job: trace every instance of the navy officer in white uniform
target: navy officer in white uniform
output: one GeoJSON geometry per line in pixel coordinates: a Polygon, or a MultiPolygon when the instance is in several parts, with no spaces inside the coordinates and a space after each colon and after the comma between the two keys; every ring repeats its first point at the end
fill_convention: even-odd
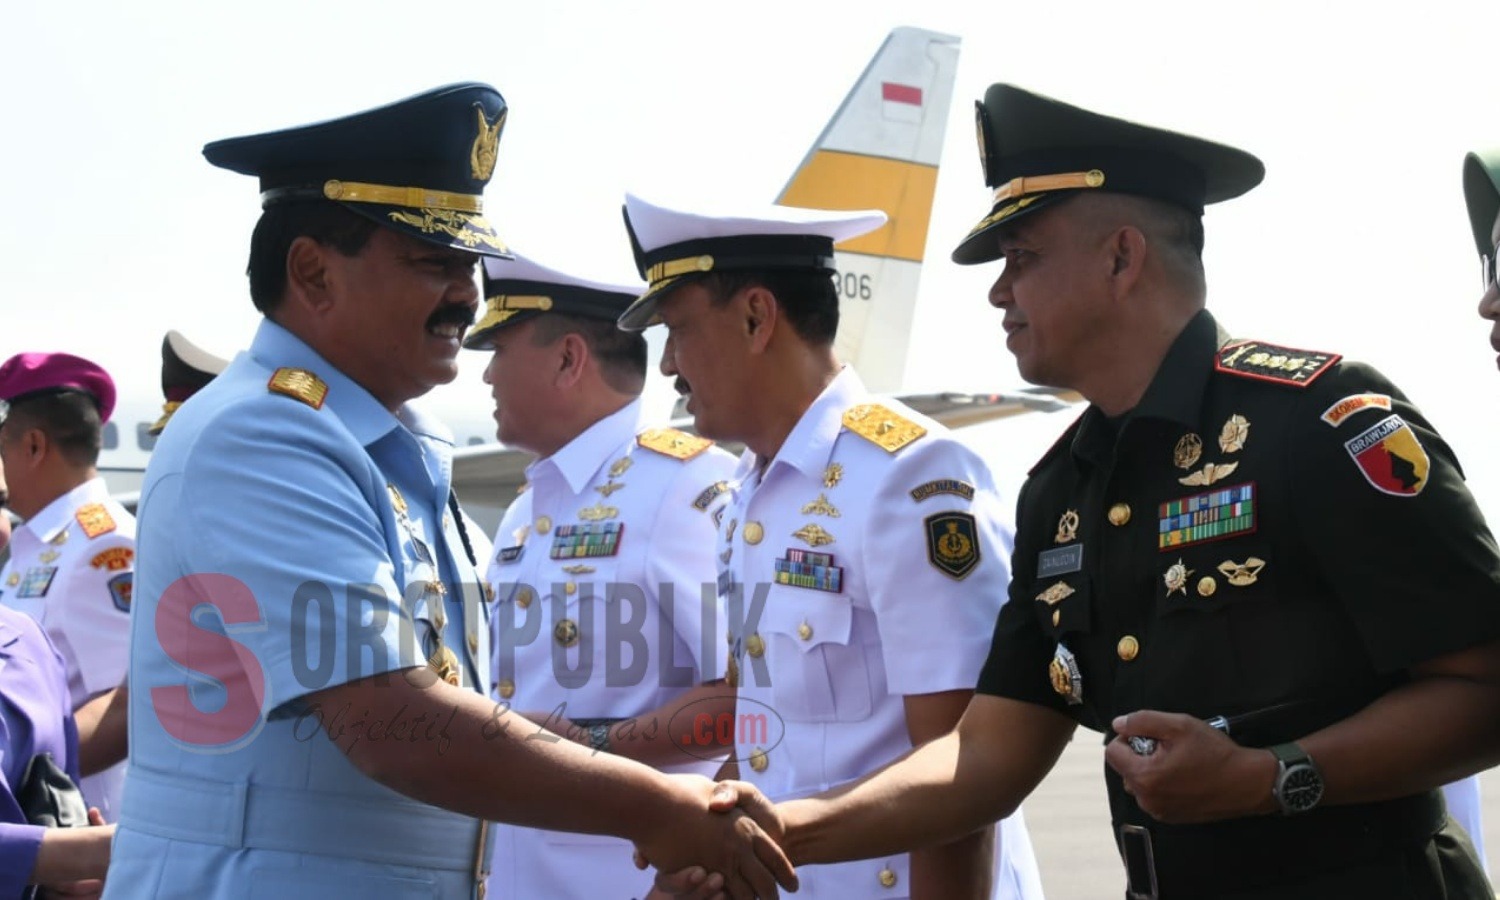
{"type": "Polygon", "coordinates": [[[210,163],[259,178],[263,213],[251,239],[250,295],[264,316],[250,347],[176,413],[155,449],[141,494],[139,585],[131,629],[130,763],[105,896],[127,898],[467,898],[484,891],[486,820],[618,834],[686,866],[694,860],[728,876],[735,897],[775,895],[773,868],[788,885],[796,882],[778,849],[744,819],[721,828],[705,810],[715,786],[561,741],[538,740],[489,700],[488,602],[481,587],[488,542],[467,526],[451,491],[451,433],[410,402],[456,376],[461,342],[478,309],[477,260],[507,253],[483,213],[482,192],[495,167],[506,103],[489,85],[459,83],[335,121],[211,143],[204,150],[210,163]]]}
{"type": "MultiPolygon", "coordinates": [[[[778,208],[724,216],[694,214],[627,196],[625,211],[638,265],[649,289],[621,318],[622,328],[641,329],[660,321],[668,330],[661,371],[676,379],[701,434],[747,446],[729,486],[733,498],[720,531],[721,590],[726,598],[733,646],[726,677],[739,686],[735,753],[725,774],[749,781],[774,800],[805,796],[855,779],[953,727],[972,693],[1007,586],[1012,533],[1004,504],[984,463],[938,423],[891,399],[872,396],[832,351],[840,312],[834,282],[834,244],[883,226],[883,213],[844,213],[778,208]]],[[[1040,881],[1020,813],[1000,826],[910,854],[802,869],[801,897],[839,898],[1041,897],[1040,881]]]]}
{"type": "MultiPolygon", "coordinates": [[[[9,402],[9,412],[0,426],[0,455],[10,479],[9,507],[25,520],[13,533],[10,558],[0,573],[0,603],[26,613],[39,622],[65,662],[71,711],[93,702],[108,705],[107,694],[123,681],[126,672],[135,562],[136,520],[112,496],[96,468],[104,424],[110,420],[117,394],[110,375],[94,362],[65,353],[21,353],[0,364],[0,401],[9,402]]],[[[125,766],[118,763],[83,778],[80,785],[88,803],[113,823],[119,816],[125,766]]]]}
{"type": "MultiPolygon", "coordinates": [[[[649,423],[640,399],[646,380],[647,348],[643,335],[618,329],[616,321],[642,287],[589,281],[519,257],[484,261],[486,310],[464,346],[492,352],[485,379],[492,387],[499,440],[537,456],[526,470],[526,488],[508,509],[497,532],[486,578],[496,597],[493,633],[495,698],[551,730],[596,750],[619,754],[667,770],[713,775],[728,747],[693,739],[717,733],[693,725],[733,716],[734,692],[722,683],[724,617],[717,613],[715,536],[735,458],[706,439],[649,423]]],[[[651,879],[634,867],[631,844],[614,837],[498,826],[489,890],[493,897],[546,897],[555,900],[642,897],[651,879]]]]}

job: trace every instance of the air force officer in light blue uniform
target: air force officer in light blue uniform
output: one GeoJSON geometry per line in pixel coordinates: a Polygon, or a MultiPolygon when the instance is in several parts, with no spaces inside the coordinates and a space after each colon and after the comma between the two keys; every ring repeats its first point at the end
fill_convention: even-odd
{"type": "Polygon", "coordinates": [[[507,107],[493,87],[463,83],[331,122],[209,144],[204,153],[213,164],[260,178],[264,213],[251,240],[250,295],[265,317],[249,349],[179,410],[151,460],[141,499],[137,608],[132,618],[130,760],[124,805],[106,889],[109,897],[464,898],[483,892],[487,819],[616,834],[675,861],[739,873],[733,887],[773,895],[771,866],[790,884],[785,858],[746,822],[722,827],[705,811],[713,783],[668,775],[564,741],[537,740],[487,700],[489,605],[476,567],[490,550],[459,509],[451,490],[451,437],[408,402],[456,376],[459,345],[478,308],[475,261],[507,252],[480,212],[507,107]]]}

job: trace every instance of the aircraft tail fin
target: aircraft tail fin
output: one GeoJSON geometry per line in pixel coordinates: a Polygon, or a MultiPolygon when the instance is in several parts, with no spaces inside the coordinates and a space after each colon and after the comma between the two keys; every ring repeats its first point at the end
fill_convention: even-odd
{"type": "Polygon", "coordinates": [[[957,69],[960,38],[910,27],[898,27],[891,32],[777,199],[777,204],[816,209],[883,209],[890,218],[886,225],[870,234],[846,241],[836,248],[841,317],[836,349],[841,359],[853,364],[871,391],[898,392],[903,378],[940,158],[957,69]]]}

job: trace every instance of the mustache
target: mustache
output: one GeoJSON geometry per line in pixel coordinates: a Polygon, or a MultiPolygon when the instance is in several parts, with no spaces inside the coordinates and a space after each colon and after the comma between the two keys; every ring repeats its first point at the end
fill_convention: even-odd
{"type": "Polygon", "coordinates": [[[437,309],[429,318],[426,324],[429,328],[447,325],[456,325],[467,328],[474,324],[474,310],[464,304],[445,304],[437,309]]]}

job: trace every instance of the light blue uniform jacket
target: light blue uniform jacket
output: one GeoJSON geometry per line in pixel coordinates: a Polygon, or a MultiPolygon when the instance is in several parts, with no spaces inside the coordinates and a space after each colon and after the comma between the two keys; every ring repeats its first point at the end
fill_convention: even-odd
{"type": "Polygon", "coordinates": [[[409,406],[394,415],[289,332],[265,320],[250,348],[178,412],[153,453],[141,495],[138,562],[131,642],[130,753],[124,804],[105,892],[108,898],[186,898],[469,897],[473,891],[478,822],[404,798],[360,773],[319,727],[372,740],[447,741],[442,721],[374,722],[357,709],[315,708],[304,699],[321,690],[380,673],[425,664],[439,635],[461,660],[463,686],[481,690],[489,684],[488,613],[465,541],[485,560],[489,545],[450,506],[451,437],[409,406]],[[267,388],[282,367],[307,370],[328,385],[320,406],[267,388]]]}

